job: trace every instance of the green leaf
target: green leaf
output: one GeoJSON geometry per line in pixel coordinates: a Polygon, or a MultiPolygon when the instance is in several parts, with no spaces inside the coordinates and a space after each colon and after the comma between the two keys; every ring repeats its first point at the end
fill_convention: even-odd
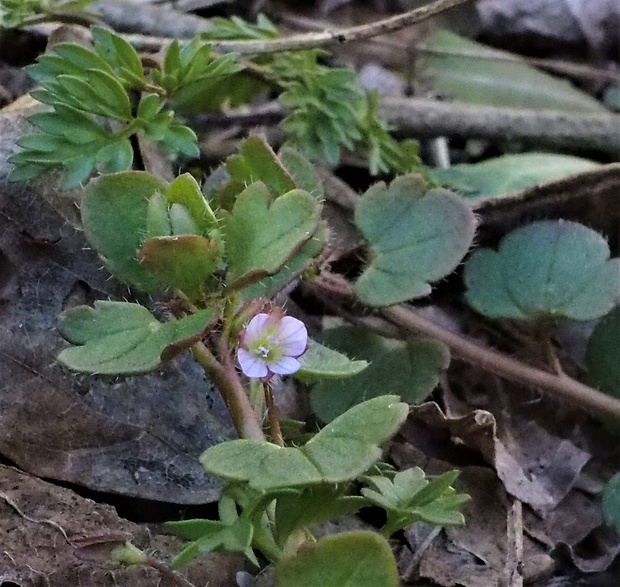
{"type": "Polygon", "coordinates": [[[269,145],[261,138],[257,136],[251,136],[242,143],[237,154],[227,158],[226,167],[232,181],[242,188],[258,181],[262,182],[267,186],[274,197],[280,196],[298,187],[291,176],[279,160],[269,145]]]}
{"type": "Polygon", "coordinates": [[[603,490],[602,499],[602,506],[603,516],[607,524],[614,528],[615,532],[620,535],[620,473],[617,473],[610,479],[603,490]]]}
{"type": "Polygon", "coordinates": [[[170,563],[170,568],[174,570],[180,568],[196,558],[215,551],[238,552],[248,555],[251,551],[251,544],[254,533],[254,529],[250,521],[242,518],[237,518],[229,525],[218,521],[204,520],[189,520],[177,522],[170,522],[166,524],[174,533],[184,538],[192,540],[170,563]]]}
{"type": "Polygon", "coordinates": [[[411,140],[407,140],[400,143],[390,135],[388,125],[382,120],[378,108],[378,92],[367,93],[365,111],[358,124],[361,135],[360,143],[368,155],[369,168],[370,174],[374,176],[383,173],[404,174],[422,170],[422,164],[419,157],[417,144],[411,140]]]}
{"type": "Polygon", "coordinates": [[[323,537],[315,543],[303,545],[295,556],[285,559],[276,566],[276,587],[316,587],[320,586],[339,587],[398,587],[398,573],[395,561],[388,543],[376,533],[358,531],[323,537]]]}
{"type": "Polygon", "coordinates": [[[63,137],[68,141],[75,144],[82,144],[105,140],[106,142],[111,137],[111,133],[106,130],[96,121],[92,115],[87,114],[69,106],[59,104],[55,106],[53,113],[49,111],[36,113],[27,118],[29,122],[44,132],[50,135],[63,137]]]}
{"type": "Polygon", "coordinates": [[[323,186],[320,178],[313,165],[297,151],[289,147],[283,146],[278,153],[278,158],[282,165],[293,180],[297,188],[302,189],[321,201],[324,196],[323,186]]]}
{"type": "Polygon", "coordinates": [[[363,360],[352,360],[344,354],[329,348],[313,340],[309,340],[309,346],[305,353],[300,357],[301,367],[299,371],[294,374],[295,378],[304,381],[315,381],[326,378],[331,379],[339,379],[354,376],[363,370],[368,366],[368,362],[363,360]]]}
{"type": "Polygon", "coordinates": [[[208,40],[254,40],[273,39],[279,36],[277,29],[266,16],[258,14],[256,24],[251,24],[236,16],[229,18],[214,18],[210,19],[211,29],[201,34],[201,38],[208,40]]]}
{"type": "Polygon", "coordinates": [[[279,496],[276,501],[275,518],[275,524],[278,534],[278,542],[281,546],[285,545],[286,540],[294,530],[334,519],[340,516],[355,513],[367,504],[363,497],[343,495],[344,487],[322,486],[312,486],[296,492],[279,496]]]}
{"type": "Polygon", "coordinates": [[[126,88],[131,89],[141,90],[145,88],[144,75],[144,70],[142,63],[138,54],[128,41],[122,37],[106,29],[99,27],[92,27],[91,32],[96,53],[111,66],[116,74],[121,80],[126,88]]]}
{"type": "Polygon", "coordinates": [[[110,143],[98,151],[97,156],[97,162],[102,173],[108,174],[127,170],[131,168],[133,161],[133,149],[130,140],[125,138],[121,138],[110,143]]]}
{"type": "Polygon", "coordinates": [[[357,79],[354,71],[350,69],[329,67],[319,64],[318,57],[323,53],[317,50],[293,52],[278,55],[268,67],[269,75],[284,89],[279,98],[280,102],[289,112],[280,125],[287,138],[287,142],[311,160],[322,159],[333,165],[337,164],[342,146],[352,150],[361,136],[358,127],[359,116],[363,108],[364,92],[357,79]]]}
{"type": "Polygon", "coordinates": [[[457,471],[446,472],[429,482],[421,468],[415,467],[396,474],[392,480],[382,476],[369,476],[364,479],[372,488],[363,488],[360,493],[373,504],[385,509],[387,513],[387,520],[384,534],[389,535],[413,523],[420,522],[437,525],[463,525],[465,521],[464,517],[456,508],[470,499],[468,495],[457,494],[452,486],[458,475],[457,471]]]}
{"type": "Polygon", "coordinates": [[[132,118],[131,105],[129,98],[124,88],[113,75],[97,70],[91,70],[80,73],[80,77],[68,75],[60,75],[57,79],[59,93],[58,97],[70,98],[72,106],[80,110],[125,122],[129,122],[132,118]]]}
{"type": "Polygon", "coordinates": [[[324,222],[320,222],[316,232],[286,264],[283,268],[273,275],[266,277],[244,289],[240,293],[240,301],[247,301],[261,297],[268,298],[272,298],[289,284],[296,279],[302,277],[303,273],[309,270],[315,265],[327,242],[327,233],[324,222]]]}
{"type": "Polygon", "coordinates": [[[137,258],[140,264],[151,273],[164,285],[183,292],[193,301],[199,300],[203,296],[205,286],[220,262],[221,256],[218,244],[201,236],[188,234],[186,235],[162,236],[147,239],[137,253],[137,258]]]}
{"type": "Polygon", "coordinates": [[[63,312],[60,317],[59,332],[63,337],[76,346],[63,350],[57,359],[72,370],[93,374],[110,375],[133,375],[153,371],[160,366],[162,353],[171,345],[199,334],[208,324],[213,316],[213,311],[205,310],[173,322],[161,323],[153,317],[147,309],[138,304],[123,302],[99,301],[93,306],[80,306],[63,312]]]}
{"type": "Polygon", "coordinates": [[[597,324],[588,341],[586,356],[586,363],[588,370],[588,381],[597,388],[616,397],[620,397],[620,306],[616,306],[613,310],[602,318],[597,324]]]}
{"type": "Polygon", "coordinates": [[[432,289],[429,282],[438,280],[452,272],[462,259],[473,240],[476,222],[473,212],[462,200],[452,193],[442,189],[435,189],[425,192],[424,182],[419,176],[409,175],[396,178],[389,187],[382,183],[376,184],[365,193],[355,210],[355,223],[368,242],[371,252],[371,263],[355,284],[355,292],[362,302],[374,306],[385,306],[428,295],[432,289]]]}
{"type": "Polygon", "coordinates": [[[436,29],[423,43],[430,51],[416,62],[416,79],[417,85],[434,93],[445,95],[470,103],[533,109],[544,108],[569,112],[606,112],[600,102],[584,92],[577,89],[568,81],[538,71],[516,55],[496,50],[463,38],[446,30],[436,29]]]}
{"type": "Polygon", "coordinates": [[[600,164],[578,157],[548,153],[522,153],[524,154],[508,155],[473,164],[461,164],[445,169],[428,169],[428,176],[444,187],[457,191],[469,200],[493,196],[498,196],[575,174],[583,173],[599,168],[600,164]]]}
{"type": "Polygon", "coordinates": [[[252,440],[236,440],[223,443],[210,448],[201,455],[200,461],[207,472],[230,481],[247,482],[251,488],[261,491],[270,491],[285,487],[300,487],[325,483],[340,483],[352,480],[370,468],[381,455],[380,446],[394,434],[407,417],[408,405],[398,402],[396,396],[381,396],[358,405],[329,424],[302,447],[282,448],[273,444],[252,440]]]}
{"type": "Polygon", "coordinates": [[[367,361],[370,365],[358,374],[341,380],[324,379],[318,382],[313,388],[311,394],[311,404],[314,412],[323,421],[330,421],[356,404],[381,394],[386,393],[397,395],[404,401],[411,404],[417,404],[424,400],[436,386],[442,373],[446,370],[449,362],[449,352],[444,345],[436,341],[422,339],[403,342],[384,338],[361,328],[345,326],[325,332],[321,339],[327,346],[356,359],[367,361]]]}
{"type": "Polygon", "coordinates": [[[144,291],[154,291],[160,283],[137,261],[136,252],[140,247],[147,233],[147,212],[150,198],[155,192],[165,193],[167,186],[159,180],[145,172],[121,172],[98,178],[90,182],[85,190],[81,211],[85,236],[98,253],[109,271],[120,280],[144,291]]]}
{"type": "Polygon", "coordinates": [[[186,173],[179,176],[170,184],[166,193],[166,199],[169,204],[179,203],[185,206],[198,226],[203,236],[208,236],[212,230],[218,227],[218,221],[213,211],[207,202],[195,178],[190,173],[186,173]]]}
{"type": "Polygon", "coordinates": [[[617,259],[609,260],[609,247],[601,235],[578,223],[560,220],[538,221],[515,230],[502,239],[498,251],[482,249],[474,253],[468,260],[465,267],[466,299],[475,310],[492,318],[533,319],[564,317],[579,320],[596,319],[607,312],[617,303],[620,296],[620,263],[617,259]]]}
{"type": "Polygon", "coordinates": [[[272,203],[268,189],[261,183],[254,183],[244,190],[237,199],[231,214],[222,218],[222,228],[226,243],[226,254],[229,265],[227,280],[228,285],[236,289],[248,285],[280,270],[316,232],[319,224],[319,206],[316,200],[306,192],[297,189],[279,197],[272,203]]]}
{"type": "Polygon", "coordinates": [[[62,58],[67,62],[77,67],[82,71],[87,70],[99,70],[111,75],[113,75],[114,71],[107,61],[88,48],[76,43],[59,43],[54,46],[54,53],[62,58]]]}
{"type": "Polygon", "coordinates": [[[160,142],[163,149],[173,155],[182,155],[191,158],[197,158],[200,153],[197,144],[197,136],[191,128],[183,125],[170,124],[165,130],[160,142]]]}

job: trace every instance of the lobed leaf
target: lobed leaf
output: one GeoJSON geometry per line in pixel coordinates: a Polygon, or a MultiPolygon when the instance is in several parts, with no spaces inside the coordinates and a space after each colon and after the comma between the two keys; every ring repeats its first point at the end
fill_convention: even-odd
{"type": "Polygon", "coordinates": [[[465,269],[466,299],[475,310],[492,318],[533,319],[564,317],[579,320],[596,319],[610,310],[620,299],[620,263],[617,259],[609,260],[609,248],[604,238],[594,231],[578,223],[560,220],[537,221],[515,230],[503,238],[497,251],[483,249],[476,252],[468,259],[465,269]]]}
{"type": "Polygon", "coordinates": [[[282,448],[270,443],[251,440],[233,440],[210,448],[201,455],[200,461],[207,472],[230,481],[245,482],[253,489],[266,492],[285,487],[299,487],[329,483],[341,483],[353,480],[371,467],[381,455],[380,445],[389,439],[398,429],[407,416],[408,406],[397,401],[397,396],[380,396],[356,406],[329,424],[307,443],[301,447],[282,448]]]}
{"type": "Polygon", "coordinates": [[[410,404],[416,404],[424,400],[435,387],[449,363],[449,351],[444,345],[436,341],[422,339],[405,342],[387,339],[359,327],[345,326],[325,332],[321,339],[327,346],[356,359],[369,363],[368,367],[359,373],[342,380],[326,378],[317,382],[312,389],[310,398],[313,411],[324,422],[332,420],[353,406],[380,394],[388,393],[397,395],[410,404]]]}
{"type": "Polygon", "coordinates": [[[366,476],[365,480],[372,488],[362,488],[361,494],[372,503],[385,509],[387,513],[386,527],[391,534],[413,523],[420,522],[437,525],[463,525],[465,521],[464,516],[456,509],[462,504],[469,500],[469,495],[457,494],[452,486],[458,475],[457,471],[446,472],[429,482],[421,468],[415,467],[397,473],[392,480],[381,476],[366,476]]]}
{"type": "Polygon", "coordinates": [[[355,211],[355,223],[367,241],[371,252],[370,264],[355,284],[355,292],[361,301],[371,306],[385,306],[428,295],[431,290],[430,282],[440,279],[453,271],[466,253],[473,240],[476,222],[475,217],[469,206],[451,192],[441,189],[433,189],[427,192],[423,181],[419,176],[407,175],[395,179],[388,188],[384,183],[376,184],[364,194],[355,211]]]}
{"type": "Polygon", "coordinates": [[[229,265],[227,279],[229,287],[237,288],[246,286],[278,271],[286,264],[317,231],[319,223],[319,206],[315,199],[306,192],[296,189],[272,201],[268,190],[264,184],[259,182],[251,185],[239,195],[231,213],[222,218],[222,229],[226,242],[226,254],[229,265]]]}
{"type": "Polygon", "coordinates": [[[123,302],[99,301],[93,306],[80,306],[63,312],[60,317],[59,331],[62,336],[75,345],[62,351],[57,360],[73,370],[92,374],[109,375],[133,375],[152,371],[160,367],[162,354],[171,345],[192,337],[204,330],[213,317],[213,311],[203,310],[174,322],[162,323],[155,319],[146,308],[138,304],[123,302]]]}
{"type": "Polygon", "coordinates": [[[132,171],[103,176],[90,182],[84,192],[81,211],[84,230],[87,239],[98,253],[109,271],[120,280],[144,291],[154,291],[160,283],[136,259],[136,252],[141,246],[147,231],[147,214],[150,197],[157,192],[165,193],[167,186],[159,180],[145,172],[132,171]]]}

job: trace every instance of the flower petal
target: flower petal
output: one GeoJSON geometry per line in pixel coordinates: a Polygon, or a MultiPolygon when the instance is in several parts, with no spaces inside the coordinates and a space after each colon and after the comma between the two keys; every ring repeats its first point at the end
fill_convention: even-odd
{"type": "Polygon", "coordinates": [[[283,355],[293,357],[297,357],[304,353],[307,347],[308,334],[305,324],[301,321],[293,317],[285,316],[280,321],[277,328],[277,339],[283,355]]]}
{"type": "Polygon", "coordinates": [[[242,371],[247,377],[254,378],[261,378],[265,377],[270,373],[266,363],[253,355],[243,348],[238,348],[237,353],[237,358],[242,371]]]}
{"type": "Polygon", "coordinates": [[[296,372],[300,369],[301,365],[300,361],[292,357],[284,356],[275,361],[266,363],[266,367],[273,373],[280,375],[288,375],[296,372]]]}
{"type": "Polygon", "coordinates": [[[243,342],[244,346],[251,345],[253,341],[264,336],[267,328],[269,327],[271,321],[271,315],[264,313],[259,313],[254,316],[248,324],[243,335],[243,342]]]}

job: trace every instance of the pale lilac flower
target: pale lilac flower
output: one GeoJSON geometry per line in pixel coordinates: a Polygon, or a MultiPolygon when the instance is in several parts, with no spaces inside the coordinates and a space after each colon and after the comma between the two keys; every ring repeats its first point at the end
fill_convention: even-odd
{"type": "Polygon", "coordinates": [[[239,336],[239,344],[237,352],[237,358],[242,371],[248,377],[269,380],[274,374],[281,375],[286,375],[294,373],[300,369],[301,364],[298,358],[306,351],[308,336],[304,323],[297,319],[289,316],[282,316],[278,310],[269,314],[263,313],[256,314],[239,336]]]}

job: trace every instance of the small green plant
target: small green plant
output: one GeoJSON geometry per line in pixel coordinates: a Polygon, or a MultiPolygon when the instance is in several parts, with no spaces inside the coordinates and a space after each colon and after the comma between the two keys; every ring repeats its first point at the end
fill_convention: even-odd
{"type": "MultiPolygon", "coordinates": [[[[111,274],[135,291],[160,295],[157,311],[133,302],[102,301],[64,311],[58,329],[70,345],[59,354],[59,362],[74,371],[95,375],[131,376],[151,372],[181,353],[190,352],[222,396],[240,438],[210,448],[199,458],[206,472],[224,480],[217,520],[185,520],[169,526],[188,543],[170,565],[174,569],[216,549],[239,552],[258,565],[260,556],[275,564],[278,587],[398,585],[397,569],[386,539],[409,524],[420,522],[441,526],[465,523],[458,509],[468,497],[455,491],[456,471],[429,480],[418,467],[394,473],[381,463],[382,447],[407,419],[408,403],[422,401],[432,390],[450,360],[446,346],[436,340],[394,341],[355,329],[328,332],[321,341],[309,339],[305,324],[283,312],[274,299],[293,283],[305,279],[328,291],[335,281],[349,301],[388,315],[390,306],[430,295],[431,285],[456,271],[475,238],[476,217],[464,199],[446,189],[430,187],[421,175],[407,172],[421,168],[413,143],[396,143],[378,116],[377,97],[363,92],[350,69],[329,67],[324,52],[313,50],[257,57],[245,63],[236,55],[213,55],[210,39],[276,39],[278,32],[264,17],[255,26],[238,19],[214,20],[214,31],[182,45],[175,41],[166,48],[161,64],[146,68],[136,51],[119,35],[94,27],[92,49],[61,43],[29,70],[40,86],[32,95],[47,108],[29,118],[38,131],[20,139],[22,150],[13,156],[13,180],[28,180],[60,167],[65,187],[80,186],[97,170],[102,174],[86,184],[80,206],[83,232],[111,274]],[[202,187],[188,172],[168,183],[144,171],[133,171],[133,138],[138,134],[176,156],[197,157],[196,136],[188,124],[195,112],[242,103],[267,87],[276,88],[287,111],[282,125],[287,141],[278,154],[259,136],[248,137],[202,187]],[[355,204],[352,219],[364,245],[363,264],[355,280],[337,279],[326,268],[328,230],[322,218],[323,188],[310,159],[336,163],[344,148],[368,156],[371,173],[398,173],[391,182],[372,185],[355,204]],[[288,375],[312,386],[311,402],[324,429],[294,440],[285,438],[275,406],[273,380],[288,375]],[[386,510],[386,523],[379,533],[353,532],[313,541],[312,526],[370,505],[386,510]]],[[[601,235],[573,222],[547,221],[528,225],[505,237],[497,251],[482,249],[470,256],[465,265],[466,299],[473,308],[491,318],[549,323],[558,317],[581,320],[597,318],[610,311],[592,336],[588,358],[595,383],[612,392],[618,388],[601,374],[616,357],[608,348],[620,337],[616,309],[620,292],[620,269],[601,235]]],[[[149,559],[127,545],[115,552],[116,561],[144,565],[149,559]]]]}
{"type": "Polygon", "coordinates": [[[12,180],[28,180],[54,168],[63,169],[63,188],[75,188],[88,179],[95,169],[105,174],[131,169],[133,161],[132,138],[139,133],[160,146],[173,157],[198,157],[195,133],[177,118],[217,108],[225,103],[237,105],[251,98],[269,82],[280,90],[280,101],[289,112],[282,125],[289,144],[310,159],[322,159],[332,164],[337,163],[342,146],[354,151],[358,146],[367,152],[372,174],[392,172],[401,173],[421,169],[415,143],[407,140],[401,145],[393,139],[377,115],[375,98],[366,95],[351,69],[320,65],[318,50],[284,54],[254,65],[251,75],[235,54],[214,56],[207,40],[214,38],[271,38],[278,33],[264,17],[255,27],[238,19],[231,21],[217,20],[213,33],[195,38],[184,46],[175,40],[167,47],[160,67],[145,68],[133,47],[119,35],[102,28],[92,28],[93,50],[71,43],[56,45],[53,53],[40,57],[38,63],[28,68],[29,75],[41,86],[31,94],[50,109],[30,116],[29,121],[39,131],[21,138],[22,151],[12,157],[12,180]]]}
{"type": "Polygon", "coordinates": [[[0,28],[13,28],[31,25],[45,20],[49,20],[53,19],[57,16],[80,12],[95,0],[0,0],[0,28]]]}
{"type": "MultiPolygon", "coordinates": [[[[269,300],[291,282],[315,271],[326,243],[326,231],[321,218],[321,188],[309,162],[285,148],[279,158],[261,138],[249,137],[226,163],[226,179],[205,196],[192,176],[183,173],[168,185],[145,172],[129,171],[106,175],[91,181],[85,189],[81,209],[84,233],[113,275],[139,291],[152,292],[165,288],[169,293],[168,320],[163,321],[138,303],[105,301],[64,311],[60,318],[59,331],[71,345],[60,353],[59,361],[71,369],[90,374],[127,376],[152,371],[179,353],[188,349],[223,395],[241,439],[220,444],[206,451],[200,459],[206,471],[225,480],[218,521],[196,520],[175,523],[170,526],[190,543],[170,565],[176,569],[195,557],[214,550],[239,551],[257,563],[257,553],[285,569],[281,586],[297,575],[297,550],[312,525],[372,504],[387,508],[390,522],[384,533],[386,537],[414,520],[450,524],[464,523],[457,509],[466,497],[453,497],[452,480],[428,483],[419,469],[415,473],[414,491],[390,502],[378,497],[387,488],[375,473],[366,478],[381,456],[381,445],[391,438],[407,416],[408,408],[393,395],[378,395],[373,399],[353,398],[345,411],[303,445],[286,445],[276,411],[271,382],[274,376],[290,375],[310,384],[356,376],[368,365],[364,359],[356,360],[308,338],[304,323],[286,315],[269,300]],[[266,408],[270,435],[265,439],[261,415],[266,408]],[[357,479],[370,485],[359,494],[357,479]]],[[[385,556],[387,544],[378,537],[355,533],[340,538],[352,547],[363,543],[367,557],[383,556],[385,576],[396,576],[393,558],[385,556]]],[[[400,195],[414,202],[423,197],[412,178],[403,177],[400,195]]],[[[439,358],[434,369],[445,369],[446,357],[442,348],[432,348],[439,358]]],[[[336,558],[323,563],[326,569],[341,568],[350,562],[336,558]]],[[[393,482],[400,488],[408,477],[396,475],[393,482]]],[[[454,250],[451,265],[456,265],[463,251],[454,250]]],[[[470,228],[462,228],[472,234],[473,216],[469,211],[470,228]]],[[[468,209],[455,198],[451,205],[468,209]]]]}

